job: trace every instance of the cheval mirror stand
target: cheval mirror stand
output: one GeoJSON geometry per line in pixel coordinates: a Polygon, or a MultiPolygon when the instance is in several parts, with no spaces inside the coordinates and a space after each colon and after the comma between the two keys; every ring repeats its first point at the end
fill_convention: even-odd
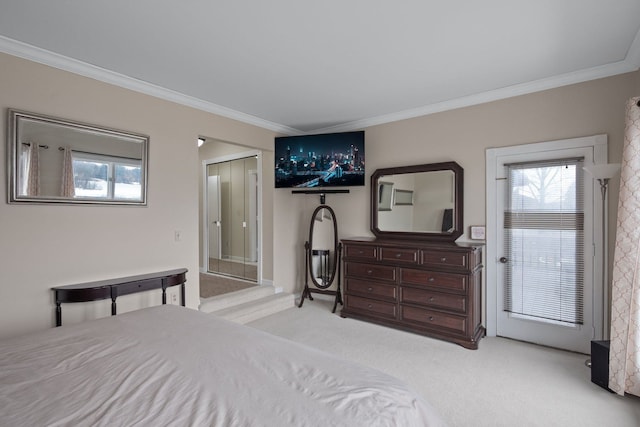
{"type": "Polygon", "coordinates": [[[338,240],[337,223],[335,213],[331,207],[325,204],[325,196],[322,192],[320,205],[315,209],[311,217],[308,241],[305,242],[305,284],[298,307],[302,307],[306,297],[313,302],[313,293],[335,296],[332,312],[335,313],[338,304],[343,305],[341,286],[341,259],[342,245],[338,240]],[[335,283],[336,289],[328,289],[335,283]],[[308,282],[311,277],[311,284],[308,282]]]}

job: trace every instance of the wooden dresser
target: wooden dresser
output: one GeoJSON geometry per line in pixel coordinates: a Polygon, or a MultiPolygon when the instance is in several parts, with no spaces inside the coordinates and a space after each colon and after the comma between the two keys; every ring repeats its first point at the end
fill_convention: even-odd
{"type": "Polygon", "coordinates": [[[371,238],[342,239],[345,279],[344,294],[344,306],[340,316],[364,320],[453,342],[470,349],[477,349],[479,340],[486,331],[481,324],[481,291],[482,245],[451,243],[428,243],[405,240],[383,240],[371,238]]]}

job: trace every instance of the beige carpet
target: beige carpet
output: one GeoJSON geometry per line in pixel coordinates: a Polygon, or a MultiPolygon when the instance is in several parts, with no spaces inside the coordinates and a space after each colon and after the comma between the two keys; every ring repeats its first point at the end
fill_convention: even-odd
{"type": "Polygon", "coordinates": [[[214,296],[236,291],[257,285],[256,283],[225,277],[202,273],[200,273],[200,298],[209,298],[214,296]]]}
{"type": "Polygon", "coordinates": [[[228,275],[254,281],[257,281],[257,265],[250,263],[244,263],[221,259],[213,258],[209,258],[209,271],[216,272],[221,274],[228,275]]]}
{"type": "Polygon", "coordinates": [[[383,371],[405,381],[428,400],[451,426],[488,427],[556,426],[569,427],[640,427],[640,398],[629,396],[622,397],[611,393],[590,382],[590,370],[583,364],[588,356],[501,338],[485,338],[480,341],[479,350],[467,350],[457,345],[352,319],[343,319],[331,312],[332,301],[314,295],[314,301],[305,301],[303,308],[292,308],[248,324],[253,327],[311,346],[383,371]]]}

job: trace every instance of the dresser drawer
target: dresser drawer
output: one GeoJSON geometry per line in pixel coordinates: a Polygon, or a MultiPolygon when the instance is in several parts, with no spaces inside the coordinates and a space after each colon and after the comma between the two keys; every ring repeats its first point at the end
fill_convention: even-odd
{"type": "Polygon", "coordinates": [[[349,262],[345,264],[345,276],[364,278],[370,278],[378,280],[391,282],[395,283],[396,279],[396,268],[392,266],[377,265],[349,262]]]}
{"type": "Polygon", "coordinates": [[[394,319],[397,317],[397,304],[386,302],[360,297],[346,294],[345,297],[345,304],[350,310],[384,317],[394,319]]]}
{"type": "Polygon", "coordinates": [[[352,245],[350,244],[345,246],[345,251],[344,256],[347,258],[359,258],[365,260],[369,260],[373,261],[377,260],[377,247],[373,246],[357,245],[352,245]]]}
{"type": "Polygon", "coordinates": [[[446,251],[426,250],[422,250],[422,257],[421,261],[423,265],[442,266],[462,268],[467,269],[469,264],[468,259],[468,255],[464,253],[446,251]]]}
{"type": "Polygon", "coordinates": [[[402,263],[418,264],[419,258],[419,251],[416,249],[390,248],[382,247],[380,248],[381,256],[381,260],[402,263]]]}
{"type": "Polygon", "coordinates": [[[401,320],[423,326],[428,326],[451,330],[457,333],[466,334],[466,318],[462,316],[458,316],[414,307],[401,306],[401,320]]]}
{"type": "Polygon", "coordinates": [[[465,314],[467,310],[466,298],[462,296],[441,293],[428,290],[409,287],[402,287],[400,293],[402,303],[418,304],[421,305],[434,308],[438,308],[456,311],[465,314]]]}
{"type": "Polygon", "coordinates": [[[397,286],[378,283],[356,279],[345,279],[345,292],[352,294],[358,294],[372,298],[388,300],[393,302],[397,301],[397,286]]]}
{"type": "Polygon", "coordinates": [[[427,286],[431,287],[440,288],[444,290],[460,292],[466,293],[467,287],[468,277],[461,274],[434,272],[426,270],[422,270],[402,268],[400,282],[402,284],[410,284],[427,286]]]}

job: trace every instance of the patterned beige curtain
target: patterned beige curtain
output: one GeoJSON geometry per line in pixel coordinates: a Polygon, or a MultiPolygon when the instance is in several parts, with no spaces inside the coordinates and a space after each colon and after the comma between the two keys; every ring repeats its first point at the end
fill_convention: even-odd
{"type": "Polygon", "coordinates": [[[629,393],[640,396],[640,96],[628,100],[626,111],[626,123],[623,152],[618,210],[616,240],[613,269],[610,346],[609,388],[619,394],[629,393]]]}
{"type": "Polygon", "coordinates": [[[68,146],[64,147],[63,160],[62,174],[61,187],[60,193],[62,197],[73,198],[75,195],[75,189],[73,168],[72,151],[68,146]]]}
{"type": "Polygon", "coordinates": [[[29,147],[27,173],[27,182],[26,195],[31,196],[40,196],[40,179],[39,148],[40,150],[39,144],[35,142],[31,142],[29,147]]]}

